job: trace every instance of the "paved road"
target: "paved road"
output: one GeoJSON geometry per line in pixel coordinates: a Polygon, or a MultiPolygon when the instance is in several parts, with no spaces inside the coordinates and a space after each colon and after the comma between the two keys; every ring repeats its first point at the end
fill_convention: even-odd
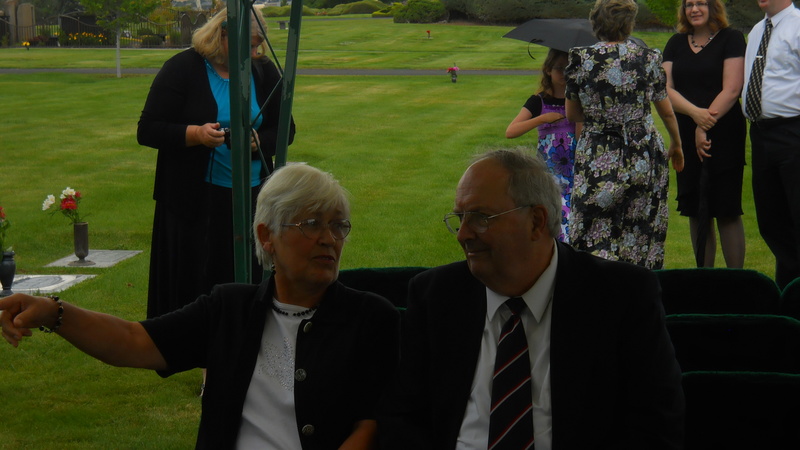
{"type": "MultiPolygon", "coordinates": [[[[421,70],[387,69],[298,69],[298,75],[324,75],[347,76],[401,76],[424,75],[428,76],[437,75],[447,75],[445,70],[421,70]]],[[[0,74],[22,74],[45,73],[71,73],[94,74],[116,74],[116,68],[102,69],[67,69],[63,68],[39,69],[10,69],[0,68],[0,74]]],[[[462,69],[458,74],[463,75],[534,75],[539,72],[535,70],[470,70],[462,69]]],[[[126,68],[121,69],[123,75],[128,74],[156,74],[159,69],[136,68],[126,68]]]]}

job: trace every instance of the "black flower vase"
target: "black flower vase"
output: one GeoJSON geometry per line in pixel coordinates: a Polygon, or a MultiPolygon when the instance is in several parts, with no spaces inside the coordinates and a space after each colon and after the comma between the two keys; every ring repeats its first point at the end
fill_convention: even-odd
{"type": "Polygon", "coordinates": [[[11,290],[16,270],[16,264],[14,258],[15,253],[12,251],[4,251],[0,263],[0,281],[3,289],[0,293],[0,297],[5,297],[10,295],[13,293],[11,290]]]}
{"type": "Polygon", "coordinates": [[[457,74],[454,70],[452,73],[451,71],[451,79],[452,83],[456,83],[457,81],[457,74]]]}
{"type": "Polygon", "coordinates": [[[96,263],[85,259],[89,254],[88,223],[83,222],[73,224],[74,232],[74,251],[75,255],[78,259],[78,261],[74,261],[69,263],[70,266],[82,266],[93,265],[96,263]]]}

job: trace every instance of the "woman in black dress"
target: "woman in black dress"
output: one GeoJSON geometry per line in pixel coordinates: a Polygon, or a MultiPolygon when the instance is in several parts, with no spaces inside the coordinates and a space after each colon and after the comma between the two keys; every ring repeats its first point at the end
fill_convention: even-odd
{"type": "Polygon", "coordinates": [[[668,41],[663,54],[663,66],[667,75],[668,93],[677,115],[681,137],[686,156],[684,171],[677,174],[678,188],[678,209],[681,215],[689,217],[692,243],[699,266],[713,267],[715,258],[716,238],[713,223],[715,218],[723,254],[727,267],[740,268],[744,265],[745,245],[741,203],[743,170],[745,163],[746,124],[738,101],[743,83],[743,64],[746,44],[742,32],[729,28],[724,5],[718,0],[682,0],[678,15],[678,32],[668,41]]]}

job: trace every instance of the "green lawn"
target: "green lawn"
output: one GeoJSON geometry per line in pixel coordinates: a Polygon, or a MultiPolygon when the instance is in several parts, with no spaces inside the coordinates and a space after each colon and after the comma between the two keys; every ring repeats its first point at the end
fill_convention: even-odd
{"type": "MultiPolygon", "coordinates": [[[[301,22],[298,68],[381,69],[385,68],[444,70],[456,63],[461,69],[539,69],[548,50],[538,45],[530,45],[531,54],[538,60],[533,62],[527,55],[528,45],[521,41],[501,38],[514,27],[504,26],[434,24],[395,24],[389,19],[358,18],[349,20],[335,19],[304,18],[301,22]]],[[[27,50],[19,48],[0,49],[0,68],[115,68],[114,49],[38,48],[27,50]]],[[[121,49],[121,68],[159,68],[165,59],[179,50],[171,49],[121,49]]],[[[278,29],[277,20],[269,19],[268,26],[270,41],[282,65],[285,57],[287,32],[278,29]]],[[[652,47],[663,48],[670,34],[664,33],[644,32],[636,34],[652,47]]]]}
{"type": "MultiPolygon", "coordinates": [[[[300,68],[442,69],[442,76],[299,76],[293,105],[298,134],[289,151],[289,161],[304,161],[335,174],[352,195],[354,228],[344,252],[342,268],[442,264],[462,258],[457,242],[446,230],[440,218],[452,208],[455,185],[471,156],[487,148],[512,144],[534,147],[535,134],[508,142],[503,132],[538,82],[533,76],[462,76],[453,85],[444,70],[455,62],[463,69],[533,69],[542,63],[545,51],[536,47],[537,62],[529,60],[525,43],[501,38],[511,27],[395,24],[388,20],[305,20],[301,32],[300,68]]],[[[5,112],[0,147],[0,202],[13,224],[10,234],[20,274],[86,273],[99,275],[61,294],[67,301],[134,320],[144,318],[153,202],[151,198],[156,151],[136,144],[136,124],[153,75],[92,75],[47,73],[28,75],[0,74],[0,104],[5,112]],[[83,210],[89,214],[91,248],[145,250],[142,254],[109,269],[44,268],[46,264],[71,253],[71,230],[66,219],[41,212],[41,204],[48,193],[58,195],[66,185],[84,192],[83,210]]],[[[58,337],[37,333],[18,349],[0,345],[0,394],[7,409],[0,427],[1,448],[188,448],[193,445],[199,411],[199,371],[161,380],[155,373],[107,367],[77,352],[58,337]]],[[[33,49],[0,49],[0,68],[114,67],[113,50],[33,49]]],[[[759,236],[755,225],[749,167],[745,170],[744,215],[748,244],[746,267],[774,276],[774,260],[759,236]]],[[[673,199],[666,257],[667,268],[693,267],[686,220],[677,216],[673,199]]],[[[123,68],[157,67],[177,50],[123,50],[123,68]]],[[[652,47],[667,41],[667,33],[640,34],[652,47]]],[[[277,53],[284,47],[275,25],[270,23],[277,53]]]]}

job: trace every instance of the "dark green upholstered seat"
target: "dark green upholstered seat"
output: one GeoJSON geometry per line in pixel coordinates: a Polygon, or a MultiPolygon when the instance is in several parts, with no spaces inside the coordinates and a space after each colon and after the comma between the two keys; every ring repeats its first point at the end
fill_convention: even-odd
{"type": "Polygon", "coordinates": [[[789,317],[773,315],[714,315],[688,314],[667,316],[667,326],[682,372],[711,370],[716,371],[734,371],[779,372],[800,374],[800,321],[789,317]]]}
{"type": "Polygon", "coordinates": [[[742,269],[691,268],[693,269],[668,269],[655,271],[662,285],[662,299],[666,314],[780,314],[780,290],[775,282],[760,272],[742,269]]]}
{"type": "Polygon", "coordinates": [[[711,372],[688,372],[683,374],[683,385],[686,398],[686,433],[685,450],[767,450],[800,449],[800,375],[775,373],[711,372]]]}
{"type": "Polygon", "coordinates": [[[800,278],[796,278],[785,287],[781,293],[781,314],[789,316],[800,320],[800,278]]]}
{"type": "Polygon", "coordinates": [[[354,289],[373,292],[386,298],[390,301],[399,309],[405,309],[407,292],[408,281],[415,275],[429,268],[425,267],[385,267],[383,268],[361,268],[341,270],[339,274],[339,281],[348,286],[354,289]]]}

